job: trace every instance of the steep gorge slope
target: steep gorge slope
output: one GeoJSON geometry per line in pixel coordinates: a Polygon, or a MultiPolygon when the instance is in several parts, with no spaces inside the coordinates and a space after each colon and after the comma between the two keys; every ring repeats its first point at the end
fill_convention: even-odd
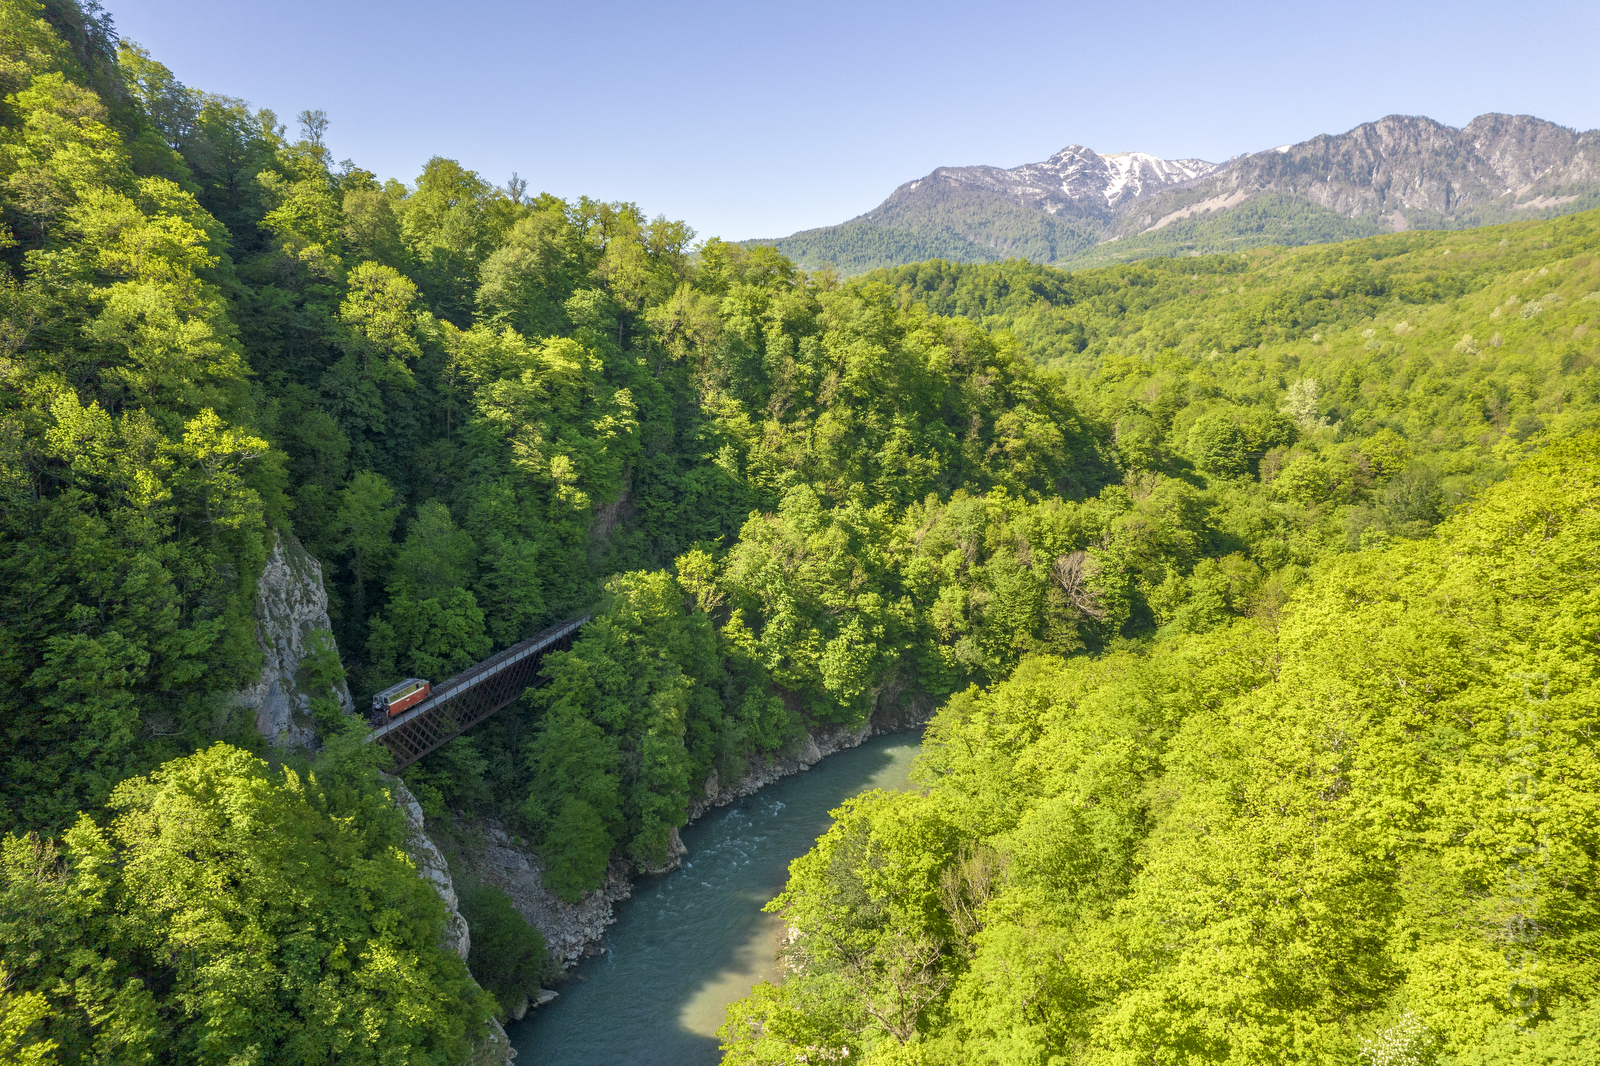
{"type": "MultiPolygon", "coordinates": [[[[1313,566],[1425,537],[1443,514],[1535,453],[1596,425],[1600,404],[1600,213],[1479,233],[1394,233],[1359,245],[1143,263],[1071,274],[1016,262],[962,270],[927,262],[881,286],[803,275],[769,248],[737,249],[624,205],[527,197],[438,157],[409,185],[332,164],[315,111],[292,143],[270,113],[185,88],[147,55],[100,31],[59,39],[32,0],[8,0],[0,25],[0,219],[12,234],[0,290],[0,769],[0,1061],[20,1046],[37,1062],[464,1062],[496,1013],[535,989],[544,949],[504,896],[480,892],[449,859],[473,954],[509,942],[500,959],[468,967],[447,942],[448,899],[403,850],[412,833],[340,699],[344,665],[357,698],[406,675],[440,678],[576,606],[604,599],[601,615],[531,697],[403,771],[430,835],[493,816],[539,851],[558,894],[594,892],[614,859],[660,860],[701,796],[821,724],[850,730],[887,705],[934,704],[1060,655],[1086,675],[1140,649],[1271,619],[1313,566]],[[256,730],[285,735],[303,713],[326,742],[317,750],[269,749],[256,730]],[[310,563],[272,555],[292,532],[325,567],[318,592],[310,563]],[[273,699],[242,715],[228,697],[253,683],[273,699]],[[282,611],[256,601],[262,576],[284,591],[282,611]]],[[[869,967],[916,960],[926,942],[890,940],[869,967]]],[[[1129,972],[1141,995],[1172,987],[1129,972]]],[[[907,1061],[885,1041],[876,1066],[907,1061]]]]}

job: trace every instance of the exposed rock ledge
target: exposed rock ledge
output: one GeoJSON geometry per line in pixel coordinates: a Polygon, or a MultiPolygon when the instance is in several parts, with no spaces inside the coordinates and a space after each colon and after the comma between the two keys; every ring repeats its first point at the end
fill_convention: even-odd
{"type": "MultiPolygon", "coordinates": [[[[665,872],[678,867],[687,851],[675,829],[670,837],[668,862],[658,868],[639,868],[627,862],[613,861],[601,886],[570,905],[542,886],[542,860],[491,818],[472,826],[481,832],[481,844],[464,846],[459,858],[467,875],[506,892],[519,912],[542,933],[551,954],[569,968],[584,956],[600,953],[606,927],[616,920],[614,904],[631,896],[634,875],[665,872]]],[[[926,720],[927,708],[913,707],[898,715],[879,715],[857,727],[825,726],[814,728],[803,740],[770,761],[752,757],[743,776],[723,787],[712,774],[703,796],[691,802],[687,821],[692,824],[711,810],[740,800],[787,776],[807,771],[826,756],[857,746],[874,735],[905,730],[926,720]]]]}
{"type": "MultiPolygon", "coordinates": [[[[300,665],[308,650],[312,633],[331,630],[320,564],[291,536],[279,534],[258,583],[255,605],[257,642],[264,654],[263,671],[255,683],[237,693],[239,701],[253,713],[257,729],[269,742],[288,747],[315,747],[316,737],[308,712],[312,697],[300,688],[300,665]]],[[[347,689],[341,682],[336,693],[346,714],[354,707],[347,689]]]]}
{"type": "MultiPolygon", "coordinates": [[[[384,779],[397,805],[406,817],[410,831],[406,849],[422,877],[432,885],[444,901],[447,908],[447,924],[442,946],[466,959],[470,950],[470,930],[458,907],[458,899],[448,865],[443,854],[426,834],[424,814],[418,802],[399,778],[385,775],[384,779]]],[[[504,1066],[517,1056],[498,1020],[491,1019],[490,1030],[482,1042],[475,1046],[472,1058],[463,1066],[504,1066]]]]}
{"type": "Polygon", "coordinates": [[[543,865],[540,858],[507,833],[499,821],[486,819],[472,827],[482,831],[482,844],[464,846],[458,856],[468,876],[505,892],[521,915],[541,932],[551,955],[568,965],[593,952],[607,925],[614,921],[613,903],[631,897],[631,870],[626,863],[612,862],[603,885],[569,905],[542,886],[543,865]]]}

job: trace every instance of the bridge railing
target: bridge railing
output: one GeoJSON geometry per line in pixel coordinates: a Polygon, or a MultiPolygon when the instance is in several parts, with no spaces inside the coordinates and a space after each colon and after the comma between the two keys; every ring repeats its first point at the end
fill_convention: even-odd
{"type": "Polygon", "coordinates": [[[395,769],[406,767],[519,698],[539,681],[538,674],[545,653],[569,649],[579,630],[593,617],[587,615],[549,628],[494,655],[434,687],[428,699],[372,730],[366,740],[381,742],[395,754],[395,769]]]}

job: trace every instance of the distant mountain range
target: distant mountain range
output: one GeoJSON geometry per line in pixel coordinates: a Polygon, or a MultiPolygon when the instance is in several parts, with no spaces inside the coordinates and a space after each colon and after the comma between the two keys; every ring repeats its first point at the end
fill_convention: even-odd
{"type": "Polygon", "coordinates": [[[1166,160],[1140,151],[1104,155],[1074,144],[1043,161],[1008,169],[987,166],[943,167],[899,187],[877,208],[844,223],[766,241],[809,268],[833,267],[846,274],[932,258],[978,263],[1014,257],[1073,266],[1161,255],[1204,254],[1273,244],[1301,245],[1414,228],[1465,228],[1600,207],[1600,129],[1582,133],[1535,117],[1486,113],[1459,130],[1424,117],[1390,116],[1337,135],[1326,135],[1217,163],[1194,159],[1166,160]]]}

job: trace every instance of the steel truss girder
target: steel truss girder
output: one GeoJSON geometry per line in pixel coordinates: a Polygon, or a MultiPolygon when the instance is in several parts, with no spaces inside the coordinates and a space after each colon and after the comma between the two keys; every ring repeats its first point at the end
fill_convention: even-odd
{"type": "Polygon", "coordinates": [[[539,674],[545,654],[570,649],[581,627],[591,619],[590,614],[543,631],[493,656],[436,686],[431,697],[398,717],[374,729],[367,739],[382,742],[394,755],[396,770],[406,767],[496,713],[540,683],[539,674]]]}

